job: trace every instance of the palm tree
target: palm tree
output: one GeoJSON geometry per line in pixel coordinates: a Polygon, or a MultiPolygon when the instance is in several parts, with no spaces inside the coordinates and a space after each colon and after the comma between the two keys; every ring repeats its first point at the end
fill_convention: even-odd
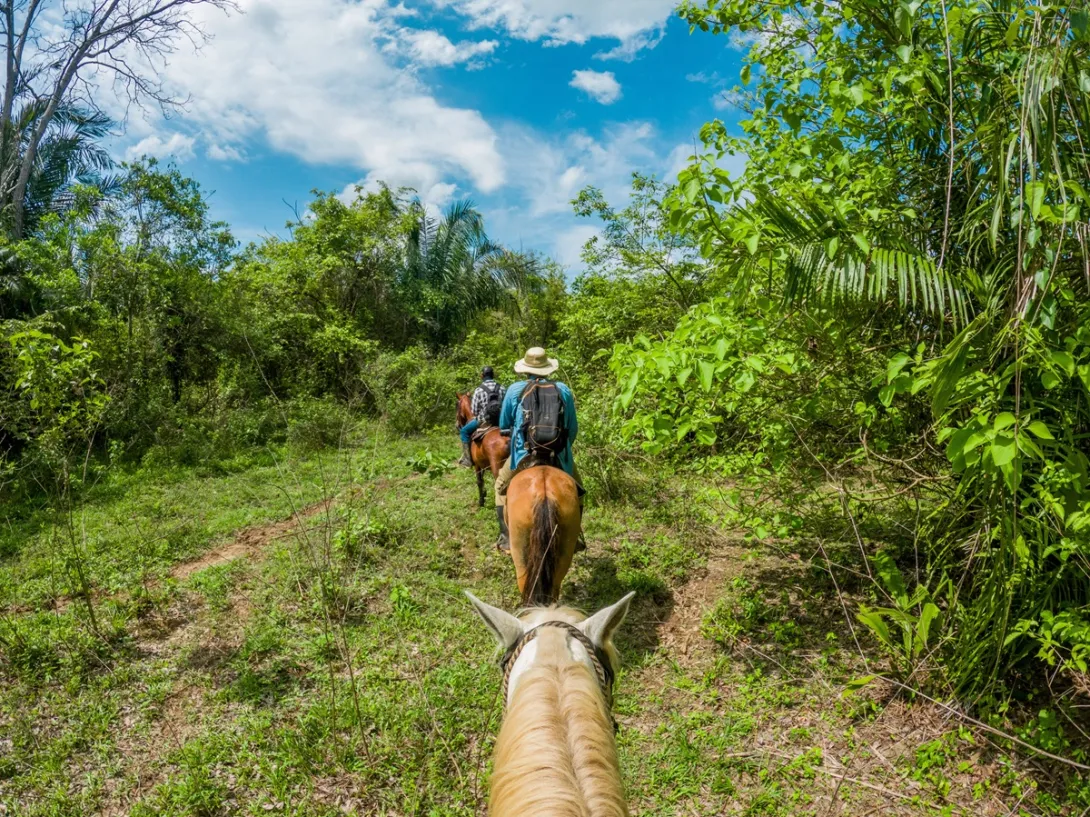
{"type": "MultiPolygon", "coordinates": [[[[101,196],[116,190],[118,178],[107,174],[114,164],[108,152],[100,145],[114,123],[102,113],[84,110],[74,106],[62,106],[55,114],[51,125],[38,147],[24,198],[24,233],[33,232],[45,214],[63,212],[73,206],[77,184],[97,189],[101,196]]],[[[44,111],[44,103],[31,102],[21,108],[0,137],[0,199],[4,204],[3,221],[9,230],[12,223],[12,199],[30,135],[44,111]]]]}
{"type": "Polygon", "coordinates": [[[483,310],[499,307],[517,308],[517,301],[512,295],[530,285],[536,269],[533,259],[506,250],[486,237],[482,215],[467,200],[451,204],[441,220],[434,219],[418,201],[412,204],[413,223],[408,238],[402,284],[415,304],[414,314],[423,316],[430,342],[436,347],[445,345],[465,333],[469,321],[483,310]]]}

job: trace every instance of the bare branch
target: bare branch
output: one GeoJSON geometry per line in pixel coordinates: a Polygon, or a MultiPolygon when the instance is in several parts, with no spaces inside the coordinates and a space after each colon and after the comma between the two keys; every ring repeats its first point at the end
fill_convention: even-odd
{"type": "Polygon", "coordinates": [[[5,125],[11,122],[17,99],[42,106],[29,125],[28,132],[18,134],[18,156],[4,138],[4,172],[13,161],[20,169],[13,183],[5,183],[0,190],[0,205],[11,208],[15,236],[22,235],[26,191],[40,144],[53,123],[58,110],[77,100],[95,112],[101,112],[92,95],[104,78],[112,78],[113,86],[132,104],[154,103],[165,110],[182,106],[186,100],[175,98],[165,86],[161,75],[168,59],[183,39],[197,50],[209,37],[191,17],[197,6],[213,7],[227,13],[237,10],[236,0],[83,0],[62,4],[63,24],[59,33],[37,31],[35,24],[46,0],[29,0],[22,23],[17,23],[16,5],[12,1],[0,6],[0,23],[5,31],[7,70],[2,115],[5,125]]]}

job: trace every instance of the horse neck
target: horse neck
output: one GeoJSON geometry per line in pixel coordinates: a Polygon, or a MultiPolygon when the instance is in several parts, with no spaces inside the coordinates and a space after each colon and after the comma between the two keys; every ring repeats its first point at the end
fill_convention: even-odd
{"type": "Polygon", "coordinates": [[[558,817],[625,817],[627,809],[623,794],[611,721],[597,678],[588,666],[571,658],[563,631],[544,631],[537,639],[537,663],[519,678],[497,742],[489,812],[492,817],[512,817],[516,815],[544,815],[558,817]]]}

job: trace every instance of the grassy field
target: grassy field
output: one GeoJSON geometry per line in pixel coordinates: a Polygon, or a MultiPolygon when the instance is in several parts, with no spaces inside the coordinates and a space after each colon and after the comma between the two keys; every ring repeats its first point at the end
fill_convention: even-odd
{"type": "MultiPolygon", "coordinates": [[[[312,453],[269,452],[227,474],[187,469],[114,472],[91,491],[84,507],[61,523],[44,509],[20,511],[0,532],[0,815],[464,815],[485,811],[491,747],[501,716],[493,643],[463,597],[463,588],[510,610],[518,604],[511,566],[494,548],[494,512],[476,509],[472,474],[442,466],[456,455],[456,439],[447,434],[401,440],[374,426],[340,450],[312,453]]],[[[800,544],[755,545],[719,524],[706,487],[660,476],[633,478],[624,502],[594,504],[586,522],[589,545],[564,586],[567,603],[595,610],[633,588],[639,594],[619,640],[623,661],[616,702],[623,773],[634,815],[1080,814],[1090,793],[1077,775],[966,722],[941,705],[904,699],[879,681],[853,691],[851,681],[882,668],[872,644],[858,648],[833,585],[800,544]]]]}

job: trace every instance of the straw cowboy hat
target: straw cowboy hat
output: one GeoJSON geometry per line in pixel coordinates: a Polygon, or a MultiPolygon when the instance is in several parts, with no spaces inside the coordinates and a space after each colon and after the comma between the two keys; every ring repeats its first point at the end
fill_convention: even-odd
{"type": "Polygon", "coordinates": [[[514,364],[514,369],[516,373],[544,376],[548,376],[557,370],[559,366],[558,360],[554,358],[548,358],[544,349],[540,347],[533,347],[526,352],[525,357],[514,364]]]}

